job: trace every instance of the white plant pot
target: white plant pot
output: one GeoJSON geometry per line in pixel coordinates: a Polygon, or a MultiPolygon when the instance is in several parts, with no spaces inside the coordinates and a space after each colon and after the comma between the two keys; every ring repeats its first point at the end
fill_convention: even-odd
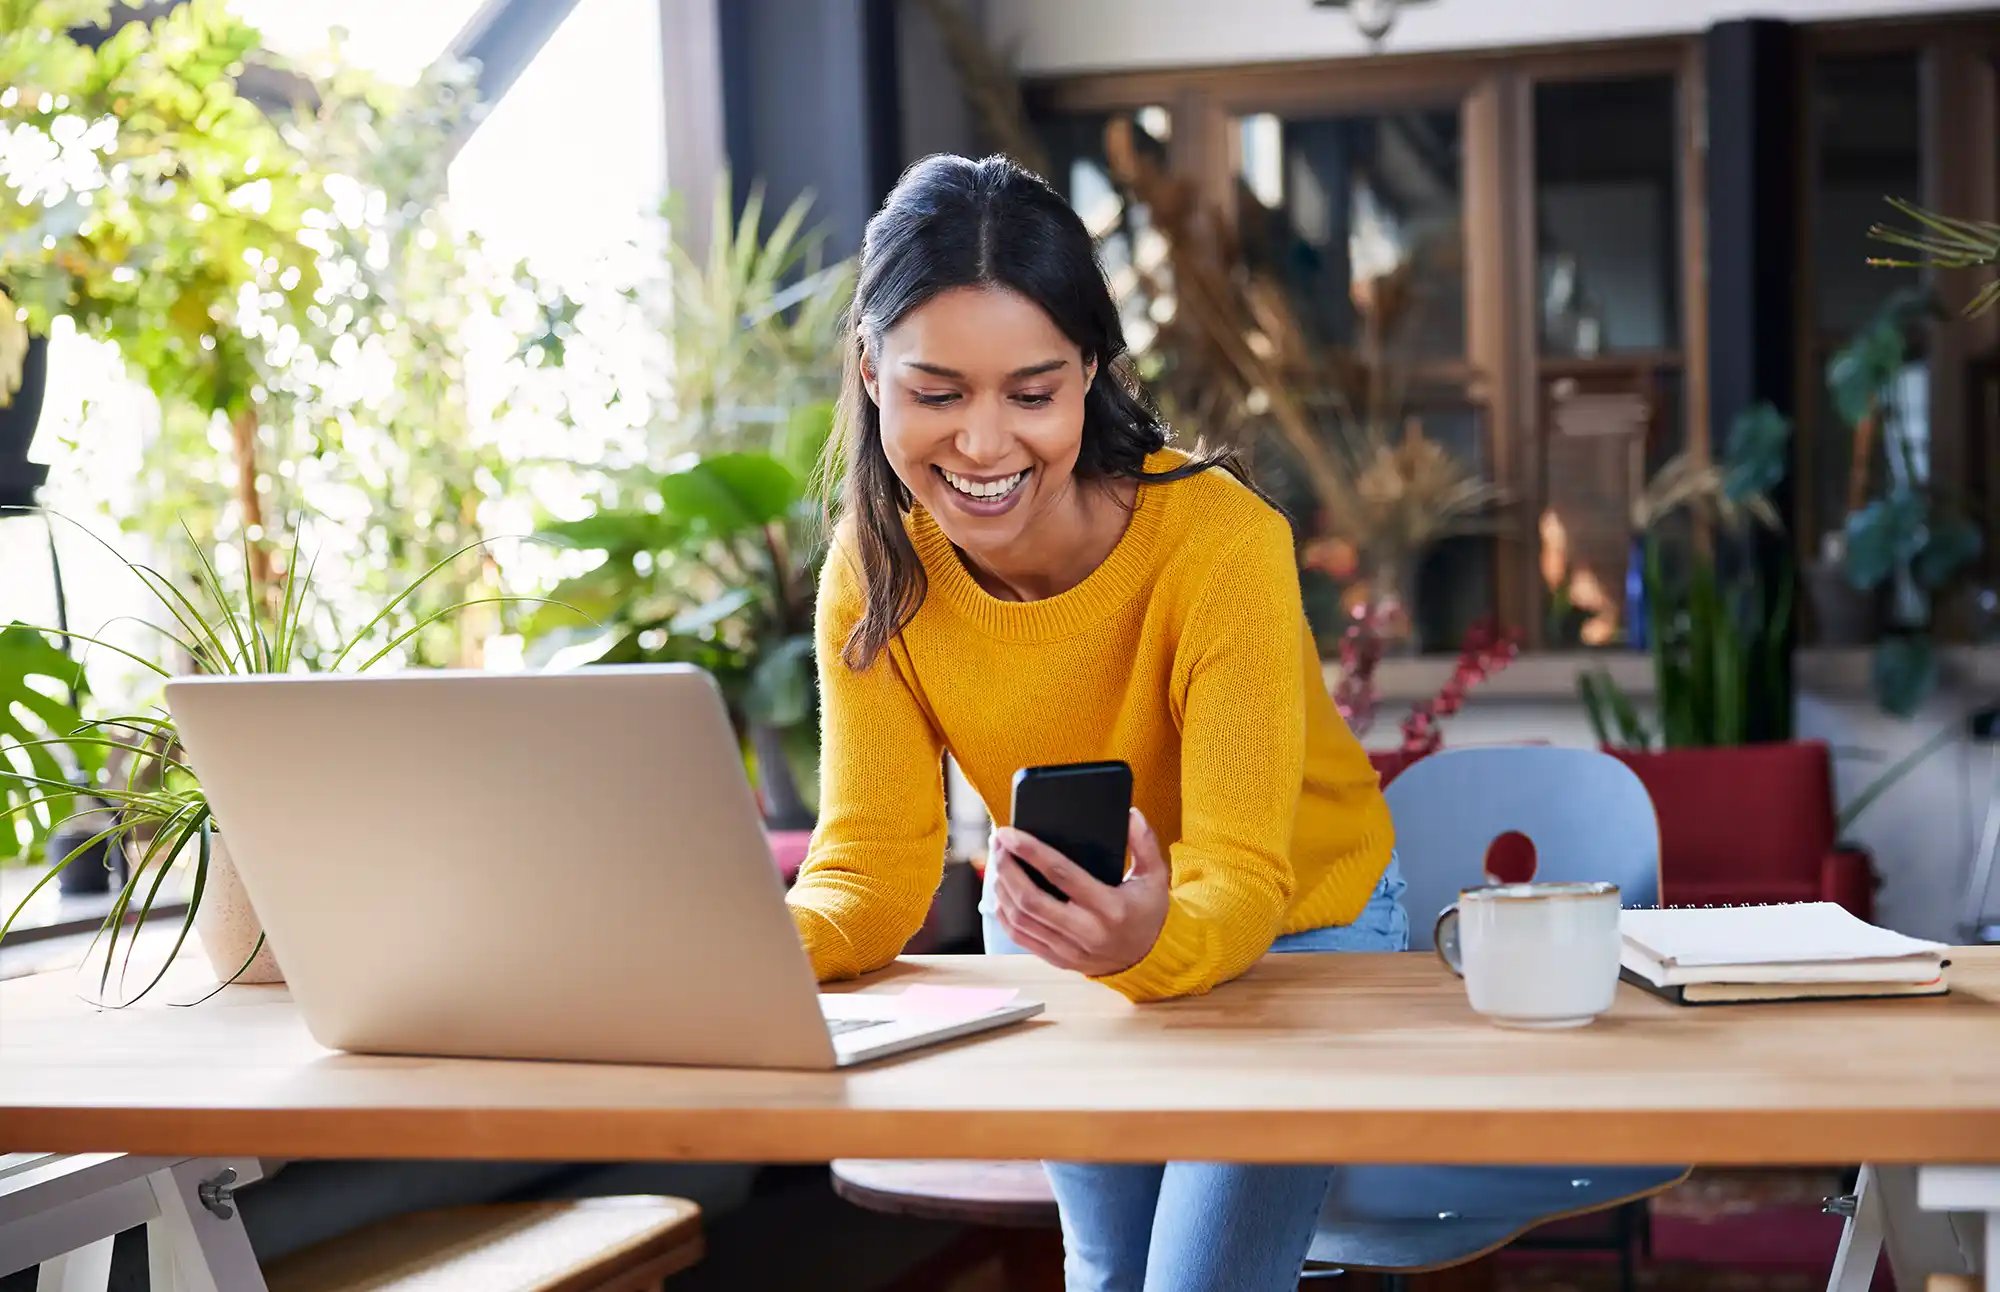
{"type": "Polygon", "coordinates": [[[260,985],[283,983],[282,972],[268,940],[257,946],[263,930],[219,831],[212,836],[209,864],[203,894],[194,919],[195,933],[218,981],[260,985]]]}

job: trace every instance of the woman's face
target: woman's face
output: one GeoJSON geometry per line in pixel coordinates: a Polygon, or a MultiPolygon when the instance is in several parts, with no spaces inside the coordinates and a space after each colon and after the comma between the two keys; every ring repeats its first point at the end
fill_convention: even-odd
{"type": "Polygon", "coordinates": [[[1084,396],[1096,369],[1037,305],[1005,289],[968,287],[943,292],[901,318],[864,362],[866,390],[879,409],[884,451],[898,477],[955,544],[971,554],[1009,549],[1042,516],[1069,498],[1083,430],[1084,396]]]}

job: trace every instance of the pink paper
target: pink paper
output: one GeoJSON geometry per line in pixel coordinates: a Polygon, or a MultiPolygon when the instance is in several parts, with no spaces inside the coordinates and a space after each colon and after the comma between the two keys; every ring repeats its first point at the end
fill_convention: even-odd
{"type": "Polygon", "coordinates": [[[1018,989],[973,987],[953,987],[918,984],[906,988],[898,998],[905,1010],[918,1013],[970,1016],[992,1012],[1012,1004],[1018,995],[1018,989]]]}

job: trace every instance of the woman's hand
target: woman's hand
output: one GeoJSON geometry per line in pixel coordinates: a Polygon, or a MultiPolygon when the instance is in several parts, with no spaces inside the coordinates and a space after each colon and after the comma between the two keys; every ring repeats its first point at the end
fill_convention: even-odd
{"type": "Polygon", "coordinates": [[[994,832],[989,864],[998,866],[995,889],[998,921],[1018,945],[1054,966],[1097,978],[1118,973],[1141,961],[1156,943],[1168,913],[1170,873],[1152,829],[1136,808],[1129,816],[1130,868],[1123,882],[1115,887],[1101,883],[1058,852],[1029,835],[1005,826],[994,832]],[[1020,864],[1025,861],[1071,898],[1066,904],[1042,890],[1020,864]]]}

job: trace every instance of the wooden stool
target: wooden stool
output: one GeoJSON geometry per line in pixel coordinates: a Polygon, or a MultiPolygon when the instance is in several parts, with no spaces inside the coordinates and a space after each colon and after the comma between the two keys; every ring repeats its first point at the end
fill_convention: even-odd
{"type": "Polygon", "coordinates": [[[1040,1162],[925,1161],[847,1159],[830,1164],[835,1194],[855,1205],[880,1213],[971,1226],[983,1232],[971,1243],[946,1254],[951,1268],[928,1266],[906,1281],[909,1287],[929,1289],[944,1285],[947,1279],[997,1257],[1009,1292],[1039,1292],[1062,1287],[1062,1253],[1056,1204],[1040,1162]]]}
{"type": "Polygon", "coordinates": [[[673,1197],[635,1196],[472,1206],[424,1212],[389,1219],[319,1244],[273,1263],[265,1275],[270,1292],[388,1292],[415,1287],[437,1292],[659,1292],[668,1276],[696,1264],[704,1251],[698,1205],[673,1197]]]}

